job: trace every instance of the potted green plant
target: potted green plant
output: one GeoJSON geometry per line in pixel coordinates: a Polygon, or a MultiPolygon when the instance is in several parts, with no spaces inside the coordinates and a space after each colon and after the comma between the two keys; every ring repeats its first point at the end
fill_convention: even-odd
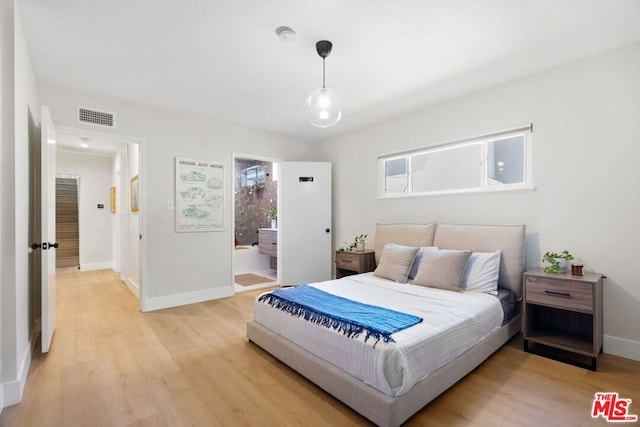
{"type": "Polygon", "coordinates": [[[361,252],[365,250],[365,240],[367,236],[365,233],[355,236],[354,241],[351,243],[344,242],[344,246],[338,250],[342,251],[351,251],[355,250],[361,252]]]}
{"type": "Polygon", "coordinates": [[[276,227],[277,229],[277,211],[276,207],[271,206],[266,209],[265,210],[265,215],[267,219],[271,221],[271,228],[275,229],[276,227]]]}
{"type": "Polygon", "coordinates": [[[558,273],[566,271],[568,267],[570,261],[574,260],[574,257],[566,249],[561,253],[547,252],[543,255],[542,262],[549,264],[544,267],[544,271],[548,273],[558,273]]]}

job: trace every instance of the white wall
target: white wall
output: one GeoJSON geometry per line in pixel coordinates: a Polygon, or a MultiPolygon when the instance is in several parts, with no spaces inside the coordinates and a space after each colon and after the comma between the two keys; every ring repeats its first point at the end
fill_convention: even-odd
{"type": "MultiPolygon", "coordinates": [[[[1,322],[2,375],[1,380],[3,405],[11,405],[20,401],[31,359],[30,342],[36,313],[32,313],[33,283],[29,283],[29,254],[27,249],[29,243],[29,192],[32,176],[29,164],[30,122],[37,124],[40,118],[35,77],[19,18],[13,1],[1,1],[0,12],[2,91],[2,138],[1,171],[2,197],[1,214],[2,222],[0,235],[2,239],[1,296],[0,300],[1,322]]],[[[37,139],[37,135],[30,136],[37,139]]]]}
{"type": "Polygon", "coordinates": [[[42,84],[39,89],[42,103],[50,107],[54,122],[58,125],[78,127],[74,115],[77,104],[117,113],[118,128],[113,132],[123,135],[138,136],[145,141],[141,144],[141,208],[140,215],[143,244],[146,248],[146,259],[142,256],[143,269],[140,273],[143,286],[141,297],[144,309],[159,308],[232,295],[233,287],[231,264],[233,241],[231,226],[232,220],[232,151],[287,160],[312,160],[314,144],[283,136],[174,112],[138,106],[42,84]],[[194,233],[174,233],[174,212],[166,209],[166,201],[174,198],[174,156],[180,156],[221,162],[225,164],[225,228],[223,232],[194,233]]]}
{"type": "Polygon", "coordinates": [[[58,151],[56,159],[56,173],[76,175],[80,177],[78,190],[79,230],[79,250],[81,270],[94,270],[114,267],[112,248],[112,215],[110,211],[110,195],[109,190],[112,185],[113,158],[109,156],[88,154],[63,151],[58,151]],[[97,209],[98,204],[104,205],[104,209],[97,209]]]}
{"type": "Polygon", "coordinates": [[[542,253],[567,249],[584,261],[586,268],[607,274],[604,286],[605,351],[640,359],[640,283],[635,259],[640,245],[640,190],[639,145],[640,122],[640,44],[631,46],[472,94],[326,141],[319,146],[322,159],[334,162],[334,191],[335,245],[352,240],[354,235],[365,232],[369,234],[368,246],[372,246],[376,222],[417,222],[436,221],[456,223],[527,224],[527,267],[538,266],[542,253]],[[535,191],[488,194],[474,194],[381,200],[377,199],[377,155],[439,144],[533,122],[535,191]]]}

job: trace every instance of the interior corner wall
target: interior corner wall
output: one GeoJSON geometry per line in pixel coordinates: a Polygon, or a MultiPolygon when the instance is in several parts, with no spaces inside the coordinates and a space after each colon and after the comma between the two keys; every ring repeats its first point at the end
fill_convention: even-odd
{"type": "Polygon", "coordinates": [[[79,176],[78,195],[79,249],[79,255],[80,268],[84,271],[108,268],[112,268],[114,263],[112,251],[112,220],[110,210],[110,195],[109,191],[112,181],[113,158],[109,156],[63,151],[58,151],[56,157],[56,172],[59,173],[79,176]],[[102,209],[98,209],[98,204],[104,205],[102,209]]]}
{"type": "Polygon", "coordinates": [[[40,121],[40,111],[37,96],[36,80],[20,21],[19,15],[14,1],[0,1],[0,17],[2,88],[2,147],[1,162],[2,206],[1,216],[2,222],[0,235],[2,239],[1,296],[0,306],[1,316],[1,384],[4,407],[20,402],[31,360],[31,341],[34,313],[30,313],[33,284],[28,281],[29,254],[27,250],[29,233],[29,198],[24,196],[29,193],[32,176],[29,163],[29,141],[35,137],[29,133],[40,121]]]}
{"type": "Polygon", "coordinates": [[[605,351],[640,360],[640,286],[635,260],[640,242],[640,190],[639,145],[640,124],[640,44],[634,44],[617,50],[559,67],[436,105],[367,128],[327,140],[318,145],[321,159],[334,162],[334,194],[335,242],[352,241],[354,234],[369,233],[368,246],[372,246],[376,222],[417,222],[436,221],[456,223],[501,224],[527,224],[526,268],[539,266],[542,253],[567,249],[584,262],[588,269],[604,273],[604,311],[605,351]],[[377,198],[378,180],[377,156],[459,140],[533,122],[533,177],[536,190],[485,194],[444,195],[381,200],[377,198]]]}
{"type": "Polygon", "coordinates": [[[238,152],[264,157],[303,161],[314,160],[314,143],[182,113],[141,106],[41,83],[39,93],[43,104],[49,107],[55,124],[59,126],[82,127],[75,120],[76,104],[116,113],[117,125],[113,132],[120,135],[137,136],[144,140],[140,173],[141,197],[142,244],[146,251],[146,259],[142,256],[141,289],[141,303],[144,311],[233,295],[232,258],[233,243],[232,216],[233,166],[231,153],[238,152]],[[176,156],[220,162],[225,165],[224,229],[220,232],[175,233],[175,211],[166,209],[167,200],[175,200],[175,179],[174,172],[176,156]]]}

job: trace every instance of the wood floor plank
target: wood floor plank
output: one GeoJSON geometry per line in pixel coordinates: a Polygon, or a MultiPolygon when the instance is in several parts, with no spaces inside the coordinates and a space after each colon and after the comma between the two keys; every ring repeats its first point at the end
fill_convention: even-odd
{"type": "MultiPolygon", "coordinates": [[[[0,426],[114,426],[159,427],[244,425],[249,426],[316,426],[371,425],[368,421],[246,339],[246,322],[252,317],[254,300],[263,290],[244,292],[230,298],[141,314],[136,298],[111,270],[84,272],[67,268],[57,276],[57,327],[50,352],[46,356],[35,352],[21,404],[4,409],[0,417],[0,426]]],[[[407,426],[561,426],[606,425],[603,419],[591,419],[590,414],[594,393],[600,391],[617,391],[622,397],[632,399],[631,413],[640,415],[640,363],[605,354],[599,358],[597,373],[523,352],[521,339],[516,337],[461,381],[408,420],[407,426]]]]}

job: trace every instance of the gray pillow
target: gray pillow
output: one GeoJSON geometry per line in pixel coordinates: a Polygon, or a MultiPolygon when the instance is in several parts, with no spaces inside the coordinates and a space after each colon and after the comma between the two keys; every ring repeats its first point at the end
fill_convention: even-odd
{"type": "Polygon", "coordinates": [[[413,263],[414,259],[419,248],[386,243],[383,248],[379,263],[374,272],[375,276],[401,283],[405,283],[413,263]]]}
{"type": "Polygon", "coordinates": [[[424,248],[422,261],[418,269],[416,276],[413,281],[413,284],[442,289],[461,292],[461,285],[466,265],[471,254],[470,250],[441,250],[433,248],[424,248]]]}
{"type": "MultiPolygon", "coordinates": [[[[423,249],[425,248],[418,248],[418,251],[412,265],[410,272],[408,276],[408,280],[413,280],[415,277],[418,271],[419,265],[421,264],[423,253],[423,249]]],[[[428,248],[438,249],[437,247],[433,246],[428,246],[428,248]]]]}

